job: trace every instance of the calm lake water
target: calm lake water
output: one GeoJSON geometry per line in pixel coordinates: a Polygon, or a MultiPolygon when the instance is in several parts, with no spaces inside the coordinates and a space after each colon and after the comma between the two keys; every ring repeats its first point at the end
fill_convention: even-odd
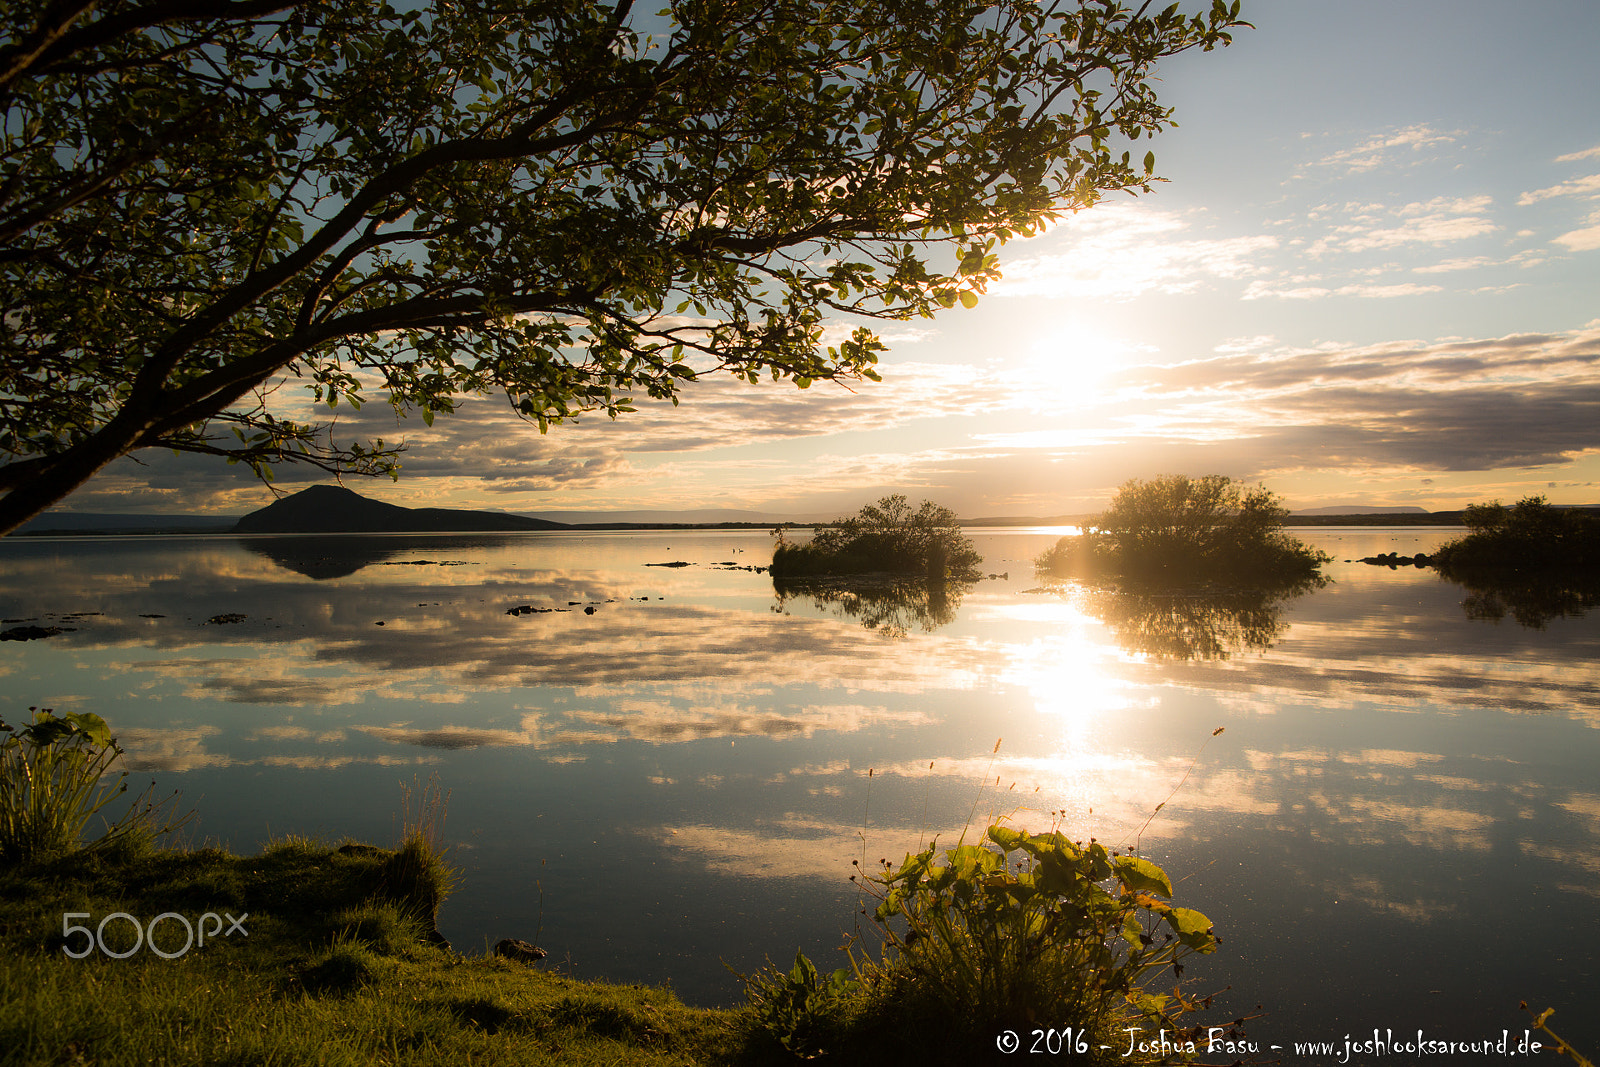
{"type": "Polygon", "coordinates": [[[44,640],[0,643],[0,687],[12,722],[31,704],[105,715],[138,768],[199,811],[188,838],[248,852],[285,833],[393,841],[404,783],[436,774],[450,793],[446,834],[466,881],[440,912],[440,930],[463,952],[512,936],[537,941],[578,977],[670,984],[691,1004],[732,1004],[741,990],[729,971],[791,961],[797,946],[829,969],[857,918],[851,860],[873,864],[1003,815],[1018,826],[1141,845],[1224,937],[1218,954],[1189,961],[1196,993],[1224,989],[1218,1020],[1263,1008],[1250,1033],[1261,1041],[1338,1040],[1378,1028],[1459,1041],[1526,1027],[1518,1001],[1559,1009],[1551,1025],[1592,1054],[1600,1049],[1593,999],[1600,975],[1600,617],[1552,617],[1541,630],[1468,616],[1466,591],[1427,572],[1341,562],[1382,551],[1425,552],[1454,531],[1323,529],[1302,534],[1338,557],[1328,587],[1274,605],[1123,601],[1039,585],[1030,563],[1057,531],[977,531],[989,578],[940,604],[775,596],[770,579],[745,568],[771,557],[768,535],[727,531],[351,537],[24,539],[0,540],[0,616],[75,629],[44,640]]]}

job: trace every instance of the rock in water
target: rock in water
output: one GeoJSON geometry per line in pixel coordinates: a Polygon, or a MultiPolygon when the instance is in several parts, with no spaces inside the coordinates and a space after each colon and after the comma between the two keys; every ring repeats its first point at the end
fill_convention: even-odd
{"type": "Polygon", "coordinates": [[[493,948],[494,955],[530,964],[543,959],[547,956],[546,951],[523,940],[507,938],[497,942],[493,948]]]}

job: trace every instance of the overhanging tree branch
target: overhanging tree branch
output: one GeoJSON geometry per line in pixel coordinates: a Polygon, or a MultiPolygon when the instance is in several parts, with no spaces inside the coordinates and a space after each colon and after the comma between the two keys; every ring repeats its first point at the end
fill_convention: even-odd
{"type": "Polygon", "coordinates": [[[280,418],[249,394],[289,374],[329,402],[364,388],[357,372],[380,372],[395,407],[449,412],[460,395],[502,389],[541,430],[583,411],[627,412],[632,389],[667,398],[699,376],[682,362],[687,352],[752,381],[762,372],[797,382],[871,380],[882,344],[869,330],[822,350],[824,315],[905,319],[972,302],[998,274],[995,246],[1114,190],[1145,191],[1155,174],[1111,146],[1170,124],[1149,85],[1154,61],[1178,52],[1227,44],[1238,5],[1150,13],[1113,0],[1090,3],[909,1],[877,15],[824,0],[677,0],[658,45],[646,45],[627,0],[531,6],[519,0],[392,7],[383,0],[155,0],[103,8],[70,0],[0,17],[0,97],[6,104],[0,171],[0,417],[0,532],[11,530],[126,453],[156,445],[264,464],[300,461],[331,470],[393,467],[393,448],[335,444],[308,423],[280,418]],[[709,326],[693,335],[657,324],[690,309],[709,326]],[[220,445],[211,425],[242,434],[239,449],[220,445]]]}

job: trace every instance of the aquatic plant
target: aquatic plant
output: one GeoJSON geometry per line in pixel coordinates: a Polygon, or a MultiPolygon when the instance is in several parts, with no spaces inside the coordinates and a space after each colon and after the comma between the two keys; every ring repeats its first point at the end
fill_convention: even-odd
{"type": "Polygon", "coordinates": [[[1581,1067],[1596,1067],[1593,1061],[1578,1052],[1569,1044],[1546,1025],[1548,1020],[1554,1013],[1554,1009],[1548,1008],[1536,1014],[1524,1000],[1519,1006],[1533,1015],[1533,1026],[1554,1040],[1554,1051],[1559,1055],[1565,1055],[1573,1060],[1581,1067]]]}
{"type": "MultiPolygon", "coordinates": [[[[52,709],[29,708],[31,723],[20,730],[0,720],[0,730],[9,735],[0,744],[0,861],[23,862],[78,849],[90,820],[128,790],[126,772],[120,772],[112,785],[100,784],[123,753],[102,717],[91,713],[54,714],[52,709]]],[[[151,800],[153,781],[115,822],[105,818],[106,831],[86,847],[98,850],[118,846],[138,846],[181,826],[190,816],[173,817],[168,810],[176,801],[177,792],[159,802],[151,800]]]]}
{"type": "Polygon", "coordinates": [[[1127,1042],[1121,1028],[1133,1024],[1174,1035],[1185,1034],[1176,1019],[1210,1003],[1179,992],[1156,993],[1151,981],[1167,968],[1181,976],[1185,957],[1214,951],[1218,943],[1210,920],[1197,910],[1173,905],[1171,880],[1159,866],[1141,857],[1069,840],[1059,832],[1032,834],[997,823],[987,828],[987,844],[925,848],[856,881],[877,904],[871,915],[881,942],[876,952],[849,945],[851,965],[824,977],[802,953],[788,972],[770,968],[745,982],[758,1027],[790,1053],[808,1058],[827,1053],[869,1054],[917,1032],[929,1063],[969,1062],[973,1050],[992,1047],[998,1036],[1025,1026],[1072,1024],[1079,1050],[1127,1042]]]}
{"type": "Polygon", "coordinates": [[[1131,1016],[1173,1030],[1172,1018],[1191,1006],[1177,995],[1147,990],[1145,979],[1193,954],[1214,952],[1218,942],[1209,919],[1196,910],[1171,905],[1172,885],[1162,868],[1139,856],[1110,852],[1094,839],[1085,845],[1056,832],[1035,835],[998,824],[987,829],[988,846],[962,844],[942,851],[932,845],[864,881],[879,903],[873,915],[885,941],[883,961],[874,965],[876,980],[895,1003],[928,1016],[961,1019],[974,1031],[1027,1021],[1072,1021],[1092,1032],[1105,1034],[1131,1016]]]}

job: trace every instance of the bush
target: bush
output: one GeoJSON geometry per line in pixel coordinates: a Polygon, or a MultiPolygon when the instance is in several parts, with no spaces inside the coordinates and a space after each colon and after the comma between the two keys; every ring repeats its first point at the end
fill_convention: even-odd
{"type": "Polygon", "coordinates": [[[1431,557],[1435,566],[1448,577],[1484,572],[1600,571],[1600,520],[1584,509],[1553,507],[1543,495],[1525,498],[1509,508],[1497,502],[1470,505],[1465,511],[1463,520],[1471,532],[1440,547],[1431,557]]]}
{"type": "Polygon", "coordinates": [[[1282,531],[1282,522],[1288,512],[1265,486],[1251,488],[1220,474],[1195,479],[1182,475],[1165,475],[1146,481],[1134,479],[1120,487],[1109,510],[1091,519],[1082,535],[1064,538],[1036,560],[1036,569],[1049,576],[1085,579],[1115,578],[1156,586],[1218,583],[1270,587],[1316,579],[1321,565],[1332,558],[1282,531]]]}
{"type": "MultiPolygon", "coordinates": [[[[113,785],[101,787],[102,779],[122,753],[101,716],[88,713],[71,713],[58,717],[49,709],[30,708],[32,724],[18,730],[0,720],[0,730],[10,734],[0,746],[0,862],[25,862],[76,850],[91,818],[127,791],[126,773],[119,773],[113,785]]],[[[177,794],[158,803],[150,800],[153,785],[133,799],[128,810],[87,847],[99,850],[147,845],[156,835],[177,829],[189,816],[172,819],[163,811],[177,794]]]]}
{"type": "Polygon", "coordinates": [[[1097,1035],[1113,1034],[1130,1019],[1173,1031],[1172,1017],[1188,1009],[1189,1001],[1144,989],[1143,981],[1189,955],[1214,951],[1217,944],[1209,919],[1195,910],[1171,906],[1172,885],[1160,867],[1140,857],[1110,853],[1100,843],[1078,844],[1058,832],[1033,835],[996,824],[986,834],[995,848],[963,844],[945,851],[940,865],[933,845],[868,881],[882,895],[874,916],[886,939],[885,961],[877,983],[893,1004],[918,1016],[952,1020],[969,1033],[989,1033],[1027,1021],[1071,1021],[1097,1035]]]}
{"type": "Polygon", "coordinates": [[[883,497],[877,504],[864,507],[855,517],[842,518],[819,530],[808,545],[778,541],[769,573],[776,579],[852,574],[883,573],[924,576],[935,581],[976,577],[976,566],[983,561],[970,540],[962,534],[954,511],[925,500],[914,513],[903,495],[883,497]]]}
{"type": "Polygon", "coordinates": [[[823,977],[802,954],[788,973],[771,970],[747,982],[758,1027],[791,1053],[810,1058],[826,1052],[861,1062],[904,1051],[907,1034],[917,1034],[921,1063],[972,1063],[973,1051],[993,1047],[998,1033],[1036,1025],[1072,1025],[1089,1063],[1127,1061],[1098,1052],[1101,1042],[1121,1050],[1128,1024],[1179,1036],[1178,1016],[1205,1005],[1180,994],[1151,992],[1145,985],[1169,967],[1180,975],[1187,955],[1213,952],[1218,942],[1209,920],[1200,912],[1171,905],[1172,885],[1161,867],[1131,854],[1119,855],[1092,840],[1086,847],[1057,832],[1036,835],[993,824],[985,846],[960,844],[941,852],[933,845],[864,880],[863,888],[879,902],[872,915],[882,939],[881,959],[850,949],[854,968],[823,977]]]}

